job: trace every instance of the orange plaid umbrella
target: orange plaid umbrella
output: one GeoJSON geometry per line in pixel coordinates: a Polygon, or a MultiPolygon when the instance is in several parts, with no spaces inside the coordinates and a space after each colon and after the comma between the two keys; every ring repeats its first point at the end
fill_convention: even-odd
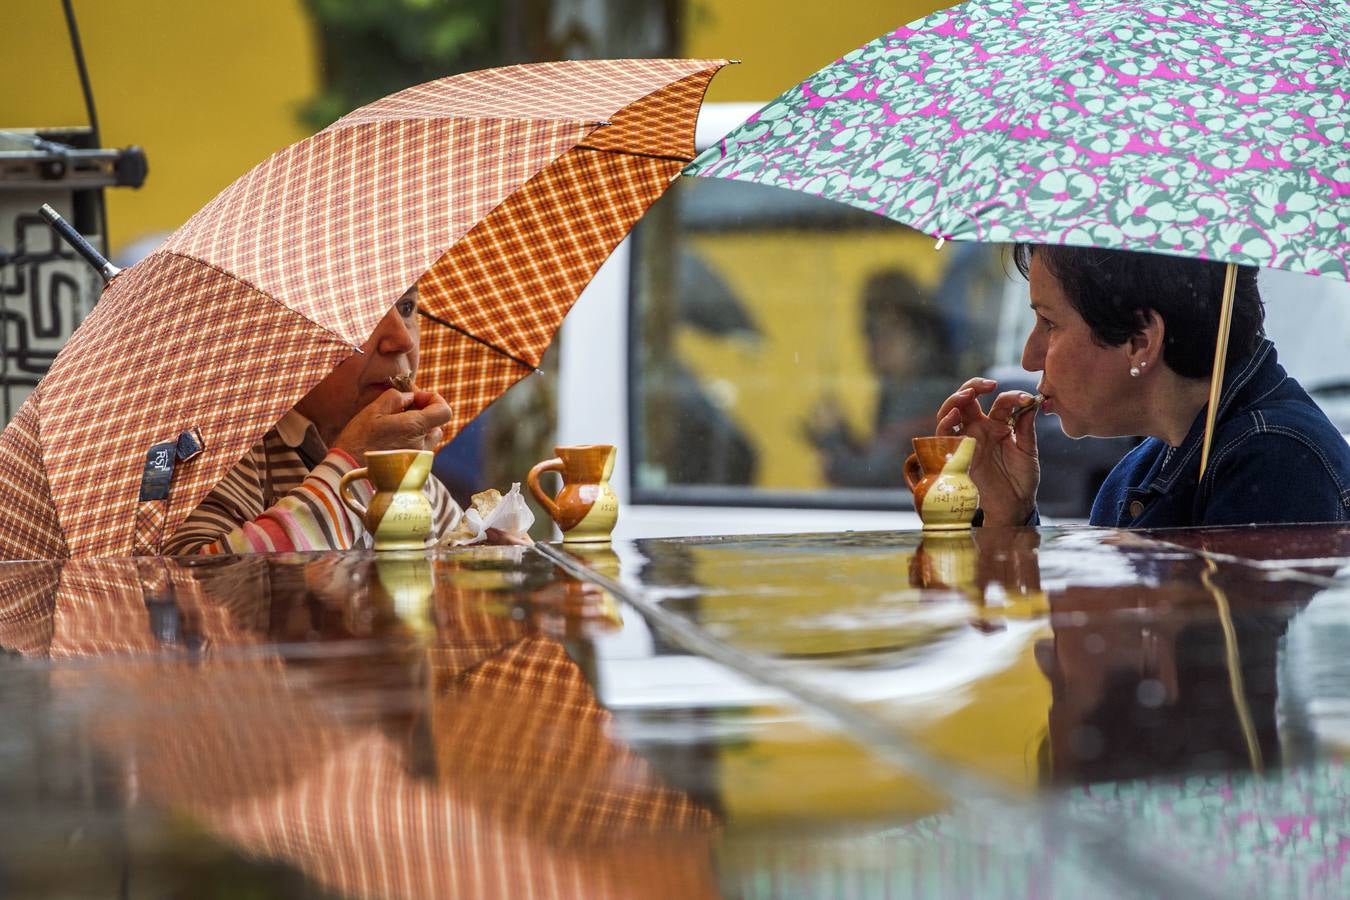
{"type": "Polygon", "coordinates": [[[614,246],[694,155],[693,129],[705,89],[724,60],[617,60],[525,65],[464,74],[413,87],[357,110],[318,134],[274,154],[214,198],[146,259],[117,276],[0,439],[0,559],[154,554],[179,524],[269,427],[368,337],[394,300],[419,279],[424,310],[421,385],[440,391],[455,410],[448,437],[537,365],[567,310],[614,246]],[[138,499],[152,448],[167,446],[178,458],[167,498],[138,499]],[[173,446],[184,435],[200,435],[201,453],[173,446]]]}

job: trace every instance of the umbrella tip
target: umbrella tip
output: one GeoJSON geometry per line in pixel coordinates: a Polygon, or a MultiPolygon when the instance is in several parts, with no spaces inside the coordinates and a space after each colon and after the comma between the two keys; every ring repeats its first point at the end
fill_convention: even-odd
{"type": "Polygon", "coordinates": [[[733,65],[738,65],[742,64],[742,60],[738,58],[732,58],[728,60],[728,64],[733,65]]]}
{"type": "Polygon", "coordinates": [[[39,214],[48,224],[56,234],[60,237],[101,275],[105,284],[111,281],[122,270],[104,257],[72,226],[49,204],[43,203],[39,210],[39,214]]]}

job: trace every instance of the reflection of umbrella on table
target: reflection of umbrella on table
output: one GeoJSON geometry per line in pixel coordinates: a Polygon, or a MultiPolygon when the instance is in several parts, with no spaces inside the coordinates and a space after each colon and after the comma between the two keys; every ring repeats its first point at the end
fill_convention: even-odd
{"type": "Polygon", "coordinates": [[[713,894],[708,842],[717,822],[708,811],[662,781],[652,766],[612,735],[611,717],[562,645],[538,633],[533,625],[485,611],[508,593],[458,586],[454,562],[438,566],[435,633],[426,647],[405,640],[387,599],[353,586],[378,563],[369,558],[328,556],[303,564],[248,557],[201,566],[126,559],[27,564],[32,576],[0,596],[0,648],[51,661],[46,668],[60,707],[78,714],[81,754],[94,750],[104,766],[138,790],[133,802],[187,815],[210,835],[252,857],[279,861],[345,896],[574,896],[582,884],[588,896],[699,897],[713,894]],[[174,653],[149,626],[142,580],[147,570],[158,572],[204,641],[195,654],[174,653]],[[339,597],[318,597],[303,590],[340,575],[339,597]],[[330,650],[319,658],[290,652],[297,640],[330,650]],[[412,709],[422,724],[409,732],[399,720],[412,709]],[[422,752],[434,763],[431,772],[414,771],[422,752]],[[31,586],[48,585],[39,603],[31,586]]]}
{"type": "MultiPolygon", "coordinates": [[[[1097,246],[1213,259],[1230,263],[1218,341],[1225,347],[1236,263],[1350,278],[1350,144],[1344,120],[1350,103],[1350,60],[1344,45],[1350,24],[1345,8],[1286,0],[1212,0],[1167,6],[1142,2],[1021,3],[973,0],[887,34],[840,59],[788,91],[699,157],[688,172],[782,186],[867,208],[943,239],[1097,246]]],[[[1201,466],[1206,460],[1225,355],[1219,352],[1201,466]]]]}
{"type": "Polygon", "coordinates": [[[117,276],[0,441],[0,500],[10,512],[0,532],[0,555],[8,558],[153,553],[247,449],[313,386],[364,341],[393,302],[419,278],[428,325],[423,329],[423,385],[444,393],[455,411],[447,437],[537,364],[567,309],[601,262],[693,154],[693,128],[703,92],[722,61],[633,60],[545,64],[463,74],[409,89],[354,112],[320,133],[275,154],[227,188],[146,259],[117,276]],[[198,428],[206,450],[176,463],[170,497],[137,503],[150,448],[198,428]]]}

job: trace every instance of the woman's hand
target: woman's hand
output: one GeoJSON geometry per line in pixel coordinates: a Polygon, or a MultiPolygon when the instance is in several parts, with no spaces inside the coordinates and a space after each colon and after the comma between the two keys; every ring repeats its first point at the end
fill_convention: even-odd
{"type": "Polygon", "coordinates": [[[390,389],[357,413],[334,441],[334,446],[348,452],[361,465],[365,465],[365,452],[372,450],[415,449],[434,449],[442,434],[441,427],[450,421],[451,411],[445,400],[435,393],[426,391],[402,392],[390,389]]]}
{"type": "Polygon", "coordinates": [[[1035,432],[1035,414],[1022,414],[1011,427],[1008,421],[1013,412],[1031,402],[1032,396],[1022,391],[1002,392],[995,397],[987,415],[981,407],[978,398],[997,390],[997,382],[983,378],[972,378],[942,404],[937,414],[936,435],[966,435],[976,438],[977,446],[969,473],[979,492],[986,525],[1021,525],[1026,522],[1035,506],[1040,475],[1035,432]]]}

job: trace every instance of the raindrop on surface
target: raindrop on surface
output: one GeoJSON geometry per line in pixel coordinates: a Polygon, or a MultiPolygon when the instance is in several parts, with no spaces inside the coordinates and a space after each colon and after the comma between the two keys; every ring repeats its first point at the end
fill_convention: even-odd
{"type": "Polygon", "coordinates": [[[1104,742],[1101,733],[1097,728],[1090,726],[1081,726],[1073,730],[1070,741],[1072,751],[1077,758],[1084,760],[1091,760],[1097,758],[1103,750],[1104,742]]]}
{"type": "Polygon", "coordinates": [[[1163,684],[1157,679],[1144,679],[1138,685],[1136,691],[1136,698],[1140,705],[1149,708],[1157,708],[1163,705],[1166,699],[1166,690],[1163,684]]]}

